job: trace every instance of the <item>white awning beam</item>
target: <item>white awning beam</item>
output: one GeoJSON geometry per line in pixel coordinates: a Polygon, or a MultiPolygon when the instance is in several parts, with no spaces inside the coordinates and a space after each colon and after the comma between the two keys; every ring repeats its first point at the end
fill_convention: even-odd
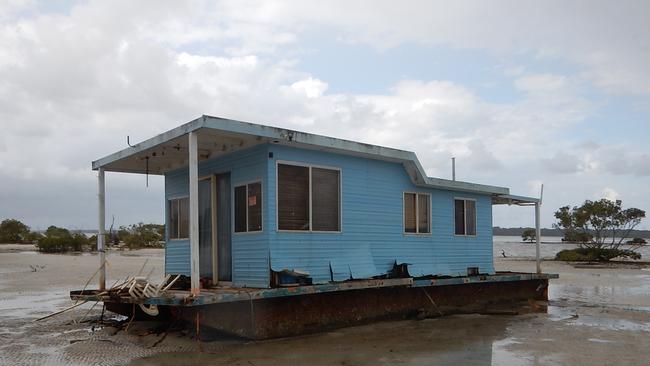
{"type": "Polygon", "coordinates": [[[189,236],[190,240],[191,272],[191,295],[197,295],[200,293],[199,250],[199,226],[198,222],[199,218],[198,205],[199,202],[198,197],[198,137],[196,132],[189,132],[189,219],[190,227],[189,236]]]}

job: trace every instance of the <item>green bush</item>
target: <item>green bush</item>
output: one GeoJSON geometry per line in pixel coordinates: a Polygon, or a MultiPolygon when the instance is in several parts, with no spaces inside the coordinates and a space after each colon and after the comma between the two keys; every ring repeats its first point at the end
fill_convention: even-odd
{"type": "Polygon", "coordinates": [[[577,249],[563,250],[557,253],[555,259],[562,261],[599,261],[597,262],[610,261],[611,259],[618,258],[641,259],[641,254],[631,250],[604,248],[575,248],[577,249]]]}
{"type": "Polygon", "coordinates": [[[82,251],[85,245],[89,245],[89,240],[83,233],[72,233],[68,230],[64,228],[59,228],[51,225],[46,231],[44,236],[38,239],[37,244],[38,250],[42,252],[52,253],[74,251],[82,251]]]}
{"type": "Polygon", "coordinates": [[[588,233],[570,230],[565,230],[565,233],[563,239],[562,237],[562,241],[566,242],[577,243],[587,243],[591,241],[593,237],[592,235],[588,233]]]}
{"type": "Polygon", "coordinates": [[[522,237],[522,241],[531,243],[535,241],[536,239],[536,230],[531,228],[529,228],[524,230],[521,236],[522,237]]]}
{"type": "Polygon", "coordinates": [[[163,247],[162,241],[164,240],[164,225],[139,223],[136,225],[131,225],[127,227],[121,226],[118,232],[119,238],[124,242],[129,249],[152,248],[158,248],[163,247]]]}
{"type": "Polygon", "coordinates": [[[0,243],[22,243],[27,242],[27,238],[30,234],[30,230],[28,226],[21,222],[17,220],[13,219],[4,219],[0,224],[0,243]]]}

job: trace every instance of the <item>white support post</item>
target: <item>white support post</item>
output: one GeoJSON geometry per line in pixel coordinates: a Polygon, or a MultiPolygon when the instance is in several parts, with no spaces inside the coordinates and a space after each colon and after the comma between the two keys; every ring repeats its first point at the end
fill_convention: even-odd
{"type": "Polygon", "coordinates": [[[98,168],[98,224],[97,247],[99,255],[100,266],[99,273],[99,291],[104,291],[106,288],[105,253],[105,173],[104,168],[98,168]]]}
{"type": "Polygon", "coordinates": [[[199,226],[198,222],[199,218],[198,205],[198,141],[196,132],[190,132],[189,135],[189,220],[190,226],[189,231],[191,263],[191,295],[197,295],[200,293],[199,250],[199,226]]]}
{"type": "Polygon", "coordinates": [[[541,239],[540,216],[540,204],[538,201],[535,205],[535,214],[536,236],[536,269],[537,273],[542,273],[541,266],[540,251],[541,239]]]}

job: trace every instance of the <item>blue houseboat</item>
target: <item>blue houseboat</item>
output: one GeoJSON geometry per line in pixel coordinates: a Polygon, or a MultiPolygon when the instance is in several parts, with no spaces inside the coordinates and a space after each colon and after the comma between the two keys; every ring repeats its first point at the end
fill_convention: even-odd
{"type": "Polygon", "coordinates": [[[259,338],[294,334],[314,328],[347,324],[354,319],[373,319],[389,314],[410,314],[419,309],[432,307],[433,315],[472,303],[482,306],[492,301],[544,297],[548,278],[538,267],[536,273],[496,273],[493,262],[492,207],[496,204],[534,205],[538,230],[540,199],[511,195],[508,188],[429,177],[413,152],[204,115],[177,128],[93,162],[92,167],[99,172],[99,219],[100,285],[92,295],[73,293],[73,298],[98,299],[118,310],[120,303],[138,302],[181,309],[192,316],[201,310],[207,324],[235,334],[259,338]],[[165,178],[165,273],[187,276],[190,288],[170,291],[164,296],[137,300],[106,297],[104,269],[104,178],[107,171],[161,175],[165,178]],[[353,304],[350,309],[324,310],[331,302],[353,304]],[[475,292],[480,285],[484,294],[468,301],[467,295],[475,292]],[[251,319],[234,323],[228,314],[251,319]],[[389,296],[396,298],[383,304],[380,299],[389,296]],[[222,306],[218,311],[209,311],[210,307],[222,306]]]}

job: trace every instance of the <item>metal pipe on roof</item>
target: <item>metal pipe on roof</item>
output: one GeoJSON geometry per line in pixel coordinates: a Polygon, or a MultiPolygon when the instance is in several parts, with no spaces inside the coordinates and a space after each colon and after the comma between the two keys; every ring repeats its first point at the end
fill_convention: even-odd
{"type": "Polygon", "coordinates": [[[452,162],[452,181],[454,181],[456,180],[456,176],[455,161],[455,157],[453,157],[451,158],[452,162]]]}

